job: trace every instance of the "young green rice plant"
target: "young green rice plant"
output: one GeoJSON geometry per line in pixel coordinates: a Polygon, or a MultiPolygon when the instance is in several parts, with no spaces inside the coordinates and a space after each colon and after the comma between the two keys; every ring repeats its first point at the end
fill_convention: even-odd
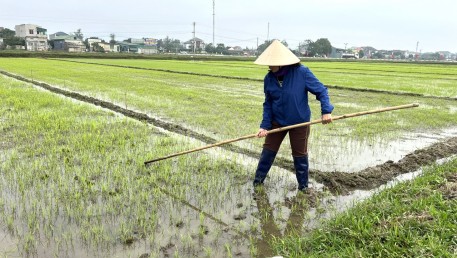
{"type": "MultiPolygon", "coordinates": [[[[262,82],[209,77],[181,74],[171,77],[165,72],[130,69],[121,67],[100,66],[48,60],[28,59],[6,59],[2,69],[28,76],[29,67],[41,67],[34,70],[34,77],[54,85],[61,86],[63,80],[72,82],[67,85],[68,89],[117,103],[121,106],[127,105],[132,108],[173,123],[177,123],[205,135],[212,135],[217,140],[224,140],[250,134],[256,131],[261,118],[263,97],[262,82]],[[125,85],[129,85],[127,101],[125,85]]],[[[339,115],[377,108],[415,102],[421,105],[416,111],[404,110],[335,122],[335,125],[325,126],[317,125],[313,127],[310,140],[310,158],[319,157],[323,160],[347,155],[348,145],[359,145],[368,146],[366,142],[375,142],[374,148],[384,149],[393,144],[400,144],[402,136],[410,133],[436,130],[450,127],[457,122],[452,115],[452,109],[442,110],[443,106],[455,106],[454,102],[449,100],[364,92],[329,89],[330,95],[335,107],[334,114],[339,115]],[[332,141],[321,142],[324,138],[332,141]]],[[[334,70],[341,71],[342,67],[354,65],[352,69],[377,70],[371,75],[367,76],[356,74],[359,80],[365,82],[372,80],[372,85],[378,85],[382,82],[394,84],[391,78],[379,77],[378,73],[395,71],[407,73],[409,77],[420,66],[414,65],[407,69],[405,65],[368,64],[365,68],[364,64],[349,64],[345,62],[340,64],[336,63],[328,63],[329,67],[335,66],[334,70]]],[[[452,83],[447,87],[441,85],[434,88],[429,87],[430,82],[420,76],[419,81],[408,81],[403,91],[421,90],[425,95],[429,89],[437,92],[430,94],[437,96],[453,96],[447,89],[454,89],[452,80],[443,80],[452,83]],[[421,83],[429,85],[426,87],[417,87],[421,83]]],[[[236,146],[258,152],[263,140],[253,139],[235,143],[236,146]]],[[[310,106],[316,119],[320,113],[319,103],[310,96],[310,106]]],[[[280,152],[279,157],[291,159],[287,141],[280,152]]],[[[323,164],[315,168],[320,170],[327,167],[329,171],[339,170],[336,164],[323,164]]],[[[138,62],[139,67],[146,65],[157,65],[152,61],[148,62],[135,60],[114,62],[138,62]]],[[[373,150],[360,148],[350,155],[356,157],[373,150]]],[[[245,65],[233,64],[226,68],[243,70],[245,65]]],[[[358,171],[360,167],[350,168],[349,162],[345,171],[358,171]]],[[[176,63],[172,65],[191,66],[195,63],[176,63]]],[[[445,68],[437,68],[436,73],[444,73],[445,68]]],[[[264,74],[261,68],[255,68],[257,74],[264,74]]],[[[170,154],[163,147],[159,153],[170,154]]],[[[387,89],[394,86],[377,86],[378,88],[387,89]]],[[[167,61],[161,61],[159,65],[165,65],[167,61]]],[[[406,81],[405,77],[397,77],[401,80],[406,81]]],[[[425,70],[433,68],[424,65],[425,70]]],[[[322,62],[313,64],[323,66],[322,62]]],[[[195,69],[204,69],[197,65],[195,69]]],[[[335,79],[330,78],[329,85],[335,79]]],[[[453,66],[446,67],[453,71],[453,66]]],[[[337,78],[343,77],[338,73],[337,78]]],[[[356,81],[351,77],[349,81],[356,81]]]]}
{"type": "MultiPolygon", "coordinates": [[[[227,160],[226,156],[212,156],[202,152],[158,163],[148,168],[143,166],[142,161],[199,146],[185,137],[167,136],[145,125],[109,112],[95,109],[86,104],[74,103],[37,91],[16,82],[12,83],[2,77],[1,97],[2,125],[4,141],[18,140],[2,157],[1,170],[7,172],[2,175],[4,190],[12,194],[18,208],[5,209],[6,218],[14,214],[13,227],[29,221],[32,229],[40,222],[46,225],[38,228],[49,228],[55,222],[71,224],[78,228],[83,227],[74,238],[104,246],[114,245],[120,241],[118,221],[124,222],[127,229],[125,235],[145,230],[144,235],[161,237],[166,232],[156,225],[174,225],[182,220],[182,214],[191,214],[197,223],[202,210],[220,219],[233,218],[237,203],[229,200],[243,199],[248,188],[233,183],[241,181],[248,182],[253,172],[249,166],[240,166],[236,160],[227,160]],[[38,195],[44,204],[30,205],[29,200],[38,195]],[[52,217],[46,209],[37,207],[52,207],[52,217]],[[179,209],[183,210],[175,216],[169,216],[179,209]],[[191,210],[190,204],[201,211],[191,210]],[[37,219],[41,215],[46,216],[45,220],[37,219]],[[164,201],[166,194],[172,201],[164,201]],[[158,189],[165,188],[167,193],[158,189]]],[[[95,97],[123,104],[175,124],[182,124],[194,131],[214,136],[215,140],[236,137],[257,131],[263,98],[261,82],[182,75],[170,76],[166,72],[133,70],[120,67],[105,67],[71,63],[33,59],[10,60],[0,63],[1,69],[28,76],[29,66],[34,66],[33,73],[34,80],[44,81],[95,97]],[[127,98],[125,85],[129,85],[127,98]]],[[[417,102],[426,107],[418,112],[400,111],[362,119],[344,121],[340,124],[312,127],[310,157],[325,161],[329,157],[346,155],[348,146],[384,139],[386,144],[409,131],[448,128],[457,122],[451,113],[455,103],[445,100],[330,89],[336,115],[386,106],[417,102]],[[337,153],[328,142],[319,139],[344,138],[332,143],[342,146],[337,153]]],[[[262,140],[253,139],[236,145],[257,151],[261,148],[262,140]]],[[[287,141],[281,150],[280,156],[291,158],[287,141]]],[[[289,181],[283,176],[276,178],[271,184],[287,185],[289,181]]],[[[66,233],[64,227],[55,226],[52,237],[66,233]]],[[[313,114],[319,114],[319,102],[310,101],[313,114]]],[[[284,188],[273,193],[285,197],[290,191],[284,188]]]]}
{"type": "Polygon", "coordinates": [[[226,243],[225,246],[226,253],[227,257],[231,257],[229,258],[233,257],[232,250],[230,243],[226,243]]]}
{"type": "MultiPolygon", "coordinates": [[[[305,65],[311,68],[322,81],[331,85],[335,85],[360,88],[385,89],[396,91],[427,93],[426,91],[430,91],[430,85],[440,84],[435,86],[431,95],[436,92],[447,88],[452,89],[451,85],[452,81],[457,79],[457,68],[453,65],[414,64],[398,63],[391,63],[329,62],[314,62],[304,61],[305,65]],[[418,82],[424,84],[419,87],[407,87],[418,82]]],[[[89,60],[76,60],[85,63],[90,63],[108,65],[112,65],[120,67],[132,67],[145,68],[155,70],[167,70],[178,73],[183,70],[197,74],[205,74],[213,76],[226,76],[246,78],[261,81],[268,70],[263,67],[255,65],[251,62],[216,62],[212,61],[192,62],[187,61],[141,60],[89,60]]],[[[454,89],[452,94],[447,94],[444,90],[442,96],[457,96],[454,89]]]]}
{"type": "MultiPolygon", "coordinates": [[[[165,153],[161,147],[169,148],[168,152],[185,145],[176,140],[163,141],[163,135],[153,134],[148,126],[118,118],[105,111],[97,110],[83,104],[66,103],[66,100],[37,91],[26,85],[9,82],[1,77],[6,83],[1,87],[9,87],[0,93],[13,108],[19,108],[14,102],[26,107],[19,112],[10,112],[5,116],[8,126],[14,127],[15,131],[9,131],[17,140],[17,144],[1,165],[2,173],[1,197],[3,201],[6,192],[13,193],[11,199],[18,202],[4,202],[6,218],[11,218],[9,224],[13,231],[16,227],[28,229],[29,237],[25,237],[26,231],[17,230],[18,237],[23,240],[32,238],[51,243],[56,248],[53,252],[57,255],[64,253],[69,245],[77,249],[84,248],[90,253],[99,250],[108,250],[117,245],[148,237],[151,241],[160,239],[164,233],[164,228],[157,228],[163,217],[157,213],[172,214],[185,204],[169,196],[170,204],[175,203],[164,210],[158,207],[164,207],[164,193],[156,187],[159,183],[168,188],[174,195],[203,209],[217,207],[222,203],[232,204],[226,201],[227,196],[234,196],[231,191],[240,192],[228,183],[222,185],[216,178],[222,178],[227,183],[232,175],[223,169],[235,170],[237,175],[240,168],[232,163],[215,166],[220,160],[199,158],[192,162],[193,157],[183,157],[178,161],[164,162],[148,169],[143,166],[142,161],[153,156],[165,153]],[[211,187],[202,192],[198,191],[200,185],[206,184],[206,180],[211,187]],[[214,190],[226,193],[214,198],[214,190]],[[156,151],[150,152],[151,144],[157,144],[156,151]],[[26,106],[16,99],[27,100],[26,106]],[[222,171],[209,169],[214,166],[222,171]],[[169,185],[180,186],[175,189],[169,185]],[[37,238],[41,235],[47,239],[37,238]]],[[[200,212],[187,210],[198,220],[200,212]]],[[[182,216],[170,217],[171,221],[182,220],[182,216]]],[[[30,251],[33,241],[24,244],[30,251]]],[[[201,232],[206,235],[206,225],[201,232]]],[[[222,215],[226,211],[218,209],[222,215]]],[[[222,235],[228,235],[219,229],[222,235]]],[[[231,209],[227,204],[224,209],[231,209]]],[[[219,249],[225,249],[222,244],[219,249]]],[[[178,247],[181,253],[183,247],[178,247]]]]}
{"type": "Polygon", "coordinates": [[[213,257],[213,251],[211,247],[204,247],[205,255],[205,257],[213,257]]]}
{"type": "MultiPolygon", "coordinates": [[[[203,124],[205,128],[217,126],[217,120],[208,120],[208,114],[213,113],[204,111],[216,107],[220,117],[222,112],[227,113],[228,121],[232,121],[233,114],[233,108],[237,106],[236,115],[243,118],[244,125],[248,121],[253,123],[251,127],[247,127],[249,134],[257,128],[261,114],[261,104],[263,100],[263,95],[261,81],[257,84],[255,93],[256,97],[253,102],[252,97],[243,95],[238,98],[227,98],[223,97],[217,92],[211,92],[215,84],[224,86],[231,91],[242,91],[246,86],[242,81],[236,82],[236,86],[228,81],[221,79],[210,79],[203,81],[194,79],[190,76],[176,76],[175,79],[168,81],[172,88],[162,87],[160,91],[154,90],[154,94],[148,93],[147,88],[139,84],[135,76],[141,76],[144,71],[135,71],[128,70],[129,74],[123,73],[123,79],[115,78],[111,78],[106,83],[109,87],[105,86],[101,83],[100,87],[89,89],[95,94],[99,94],[93,90],[103,90],[105,94],[109,94],[113,100],[122,99],[123,96],[116,97],[119,91],[125,92],[122,87],[125,80],[131,80],[130,84],[129,92],[135,96],[132,100],[131,105],[142,110],[141,106],[146,105],[157,111],[164,112],[168,110],[178,112],[158,114],[168,117],[176,117],[181,121],[185,121],[192,116],[192,121],[185,122],[194,127],[202,127],[203,124]],[[176,105],[152,107],[155,105],[162,105],[164,101],[154,101],[158,96],[168,99],[164,102],[175,103],[180,103],[183,109],[176,109],[176,105]],[[203,85],[207,91],[208,98],[203,99],[200,93],[202,89],[196,88],[203,85]],[[144,100],[143,95],[149,95],[150,103],[139,103],[144,100]],[[187,93],[185,96],[180,94],[183,90],[187,93]],[[186,86],[181,85],[183,81],[187,81],[186,86]],[[198,119],[205,113],[205,119],[198,119]],[[189,102],[189,96],[194,96],[189,102]],[[239,102],[235,105],[233,101],[239,102]],[[186,112],[181,112],[185,110],[189,110],[186,112]],[[172,89],[177,91],[171,92],[172,89]],[[195,105],[196,102],[200,104],[195,105]]],[[[103,73],[113,74],[121,68],[109,68],[101,69],[95,78],[90,72],[84,73],[84,66],[79,64],[71,63],[62,65],[66,70],[61,72],[62,75],[75,76],[73,73],[82,73],[76,76],[81,81],[73,90],[87,92],[85,84],[90,80],[91,83],[101,79],[103,73]]],[[[330,93],[335,98],[342,94],[357,95],[351,97],[351,101],[357,100],[362,102],[366,100],[373,106],[370,95],[376,95],[376,94],[364,92],[347,92],[336,90],[331,90],[330,93]]],[[[45,71],[39,71],[43,80],[53,80],[58,77],[53,73],[51,78],[45,71]]],[[[55,61],[40,61],[39,66],[54,66],[55,61]]],[[[390,101],[396,99],[405,102],[405,98],[388,95],[390,101]]],[[[149,81],[146,79],[141,82],[147,85],[153,85],[158,84],[153,80],[149,81]]],[[[230,123],[225,126],[232,132],[232,125],[238,125],[241,123],[230,123]]],[[[20,67],[11,64],[10,69],[20,72],[20,67]]],[[[30,65],[36,65],[37,61],[30,61],[30,65]]],[[[164,74],[156,73],[158,77],[166,76],[164,74]]],[[[210,128],[211,132],[218,132],[215,128],[210,128]]],[[[418,97],[407,97],[414,100],[418,97]]],[[[312,105],[313,108],[318,106],[312,105]]],[[[347,100],[347,96],[343,98],[347,100]]],[[[313,112],[317,114],[320,112],[313,112]]]]}

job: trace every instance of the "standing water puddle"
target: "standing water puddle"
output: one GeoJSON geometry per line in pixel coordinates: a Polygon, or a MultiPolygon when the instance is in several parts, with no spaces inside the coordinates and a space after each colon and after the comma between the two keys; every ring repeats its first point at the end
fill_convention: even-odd
{"type": "Polygon", "coordinates": [[[428,133],[409,133],[398,138],[398,139],[387,142],[382,139],[374,139],[369,142],[365,142],[355,141],[349,142],[342,137],[336,137],[331,140],[331,145],[312,146],[310,153],[310,161],[311,169],[327,172],[331,172],[335,171],[352,173],[390,161],[396,162],[400,160],[408,154],[418,149],[421,149],[444,139],[457,136],[457,128],[447,128],[434,134],[428,133]]]}

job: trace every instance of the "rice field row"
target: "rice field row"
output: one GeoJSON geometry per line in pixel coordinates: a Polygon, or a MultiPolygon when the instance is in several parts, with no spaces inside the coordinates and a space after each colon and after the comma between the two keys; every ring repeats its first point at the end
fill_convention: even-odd
{"type": "MultiPolygon", "coordinates": [[[[112,102],[124,107],[143,112],[153,117],[181,125],[218,140],[225,140],[251,134],[257,131],[261,117],[263,97],[262,82],[196,76],[163,72],[74,63],[40,59],[4,59],[0,65],[1,69],[66,89],[83,93],[89,96],[112,102]]],[[[401,142],[401,137],[412,132],[436,132],[444,128],[452,127],[457,121],[455,101],[420,98],[416,96],[399,96],[384,94],[330,89],[331,98],[335,108],[334,115],[339,115],[367,110],[416,102],[420,104],[419,109],[398,111],[353,119],[343,120],[328,126],[314,126],[312,131],[310,143],[310,158],[323,157],[329,163],[315,162],[315,169],[329,171],[357,171],[368,165],[355,162],[340,163],[347,160],[348,150],[354,159],[372,150],[366,147],[370,145],[378,149],[384,149],[394,141],[401,142]],[[318,140],[324,137],[331,139],[324,142],[318,140]]],[[[237,146],[251,150],[260,151],[262,140],[254,139],[237,143],[237,146]]],[[[319,118],[319,102],[311,101],[311,106],[315,119],[319,118]]],[[[287,143],[281,149],[281,156],[290,159],[290,152],[287,143]]],[[[387,153],[385,158],[380,159],[385,161],[389,158],[387,153]]],[[[126,60],[129,62],[135,64],[136,60],[126,60]]],[[[138,60],[139,65],[146,61],[138,60]]],[[[148,60],[151,64],[157,61],[148,60]]],[[[370,158],[367,162],[372,163],[370,158]]]]}
{"type": "MultiPolygon", "coordinates": [[[[305,62],[305,65],[309,67],[318,77],[325,84],[361,89],[387,90],[388,91],[421,94],[429,96],[435,96],[457,98],[457,91],[454,86],[457,79],[457,66],[453,65],[449,65],[405,64],[401,63],[395,64],[382,64],[343,62],[305,62]]],[[[211,75],[226,76],[248,78],[255,80],[263,80],[266,71],[265,67],[255,65],[251,62],[225,62],[203,61],[180,61],[158,60],[122,60],[124,59],[110,60],[97,59],[93,60],[79,59],[73,60],[70,61],[140,68],[166,70],[184,72],[199,73],[211,75]]]]}

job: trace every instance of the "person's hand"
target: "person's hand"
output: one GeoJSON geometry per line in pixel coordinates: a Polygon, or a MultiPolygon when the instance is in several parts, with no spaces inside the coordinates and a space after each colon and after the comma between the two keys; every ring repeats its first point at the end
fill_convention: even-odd
{"type": "Polygon", "coordinates": [[[259,138],[267,136],[268,132],[266,129],[260,128],[259,131],[258,131],[256,136],[259,138]]]}
{"type": "Polygon", "coordinates": [[[332,122],[332,118],[331,114],[325,114],[323,115],[322,116],[322,124],[328,124],[332,122]]]}

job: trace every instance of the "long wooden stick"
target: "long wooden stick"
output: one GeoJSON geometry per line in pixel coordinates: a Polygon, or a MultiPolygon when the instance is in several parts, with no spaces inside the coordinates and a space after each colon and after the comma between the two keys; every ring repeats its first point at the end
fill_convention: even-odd
{"type": "MultiPolygon", "coordinates": [[[[143,162],[145,165],[162,160],[194,152],[214,147],[234,142],[256,137],[258,134],[252,134],[234,139],[227,140],[205,146],[185,151],[173,154],[159,158],[143,162]]],[[[411,104],[402,105],[373,110],[360,112],[338,116],[331,117],[333,121],[343,119],[360,116],[371,114],[384,112],[415,107],[420,105],[416,103],[411,104]]],[[[322,119],[319,119],[308,122],[282,127],[268,131],[268,134],[276,133],[279,132],[299,127],[320,123],[322,122],[322,119]]]]}

